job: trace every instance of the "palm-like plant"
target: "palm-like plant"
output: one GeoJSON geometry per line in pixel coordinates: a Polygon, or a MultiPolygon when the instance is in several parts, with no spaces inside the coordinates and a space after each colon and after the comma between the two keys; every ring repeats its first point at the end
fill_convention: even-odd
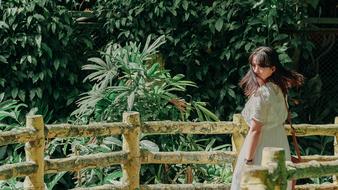
{"type": "Polygon", "coordinates": [[[141,51],[141,44],[137,44],[132,41],[123,47],[118,44],[108,44],[105,52],[101,52],[103,58],[94,57],[88,60],[93,63],[83,66],[84,70],[92,71],[85,79],[95,83],[91,91],[84,93],[78,102],[79,108],[72,113],[80,119],[87,121],[92,118],[97,121],[104,120],[120,120],[122,112],[134,110],[140,112],[142,119],[146,120],[169,119],[175,120],[180,119],[185,120],[189,119],[192,110],[196,110],[200,120],[217,120],[217,118],[213,113],[206,109],[203,102],[193,102],[188,103],[177,95],[177,93],[185,93],[187,86],[196,87],[195,82],[183,80],[184,75],[180,74],[173,76],[158,63],[153,60],[158,53],[157,48],[165,43],[165,37],[161,36],[152,43],[149,35],[143,48],[141,51]]]}

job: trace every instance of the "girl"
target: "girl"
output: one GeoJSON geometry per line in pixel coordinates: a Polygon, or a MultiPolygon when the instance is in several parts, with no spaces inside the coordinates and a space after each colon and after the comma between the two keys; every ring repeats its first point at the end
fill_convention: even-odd
{"type": "MultiPolygon", "coordinates": [[[[259,47],[253,51],[249,58],[250,69],[249,70],[240,82],[240,85],[244,90],[245,95],[249,98],[242,112],[242,115],[250,128],[240,151],[234,171],[231,186],[231,190],[239,190],[240,186],[241,176],[246,165],[251,164],[260,165],[262,157],[262,152],[264,147],[277,147],[284,148],[286,157],[285,158],[286,160],[290,160],[290,150],[285,130],[283,125],[288,113],[285,100],[287,94],[288,88],[295,86],[300,86],[303,82],[303,76],[296,72],[289,70],[282,66],[279,60],[277,52],[273,49],[269,47],[259,47]]],[[[291,183],[288,184],[288,189],[291,189],[291,183]]]]}

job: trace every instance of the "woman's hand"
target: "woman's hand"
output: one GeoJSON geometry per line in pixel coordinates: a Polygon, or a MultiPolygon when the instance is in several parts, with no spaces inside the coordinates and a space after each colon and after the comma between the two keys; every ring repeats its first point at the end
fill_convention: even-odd
{"type": "Polygon", "coordinates": [[[252,165],[253,163],[253,159],[244,159],[245,164],[248,165],[252,165]]]}

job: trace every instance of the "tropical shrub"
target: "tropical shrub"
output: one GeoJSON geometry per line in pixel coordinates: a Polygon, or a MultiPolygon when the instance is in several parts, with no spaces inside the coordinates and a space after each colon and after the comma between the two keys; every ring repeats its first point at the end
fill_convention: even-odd
{"type": "Polygon", "coordinates": [[[302,35],[294,35],[286,30],[292,30],[296,31],[304,26],[303,20],[306,16],[306,3],[291,0],[283,1],[240,1],[236,0],[224,1],[195,1],[181,0],[169,1],[157,0],[147,1],[103,0],[97,2],[93,9],[95,14],[98,18],[98,24],[106,30],[110,39],[117,43],[124,43],[130,40],[141,42],[147,35],[152,34],[157,36],[165,35],[168,42],[158,49],[164,57],[165,68],[169,69],[176,73],[183,73],[188,79],[197,83],[199,87],[189,89],[194,100],[203,100],[209,102],[213,111],[223,120],[231,120],[232,114],[241,110],[245,100],[237,84],[248,68],[247,59],[249,52],[259,45],[270,45],[277,49],[283,64],[291,66],[292,59],[296,61],[299,59],[295,50],[301,50],[304,56],[308,55],[313,46],[302,35]]]}
{"type": "Polygon", "coordinates": [[[218,120],[217,117],[204,107],[205,103],[192,101],[187,102],[176,94],[181,93],[186,93],[186,86],[197,87],[193,82],[182,80],[184,76],[182,74],[178,74],[172,77],[169,71],[160,66],[160,63],[152,61],[157,52],[157,48],[165,42],[164,36],[161,36],[152,43],[150,43],[151,37],[149,35],[143,49],[141,49],[141,44],[129,43],[123,47],[118,44],[111,43],[107,45],[106,51],[101,53],[105,60],[95,57],[88,60],[94,63],[83,66],[83,69],[93,71],[85,78],[95,82],[92,90],[86,93],[78,102],[79,108],[72,113],[81,119],[87,118],[87,122],[91,118],[97,121],[121,121],[123,111],[138,111],[144,121],[164,119],[179,120],[189,120],[193,110],[196,111],[199,120],[218,120]]]}
{"type": "MultiPolygon", "coordinates": [[[[73,112],[79,122],[87,122],[91,120],[98,121],[121,121],[123,111],[139,111],[142,121],[159,120],[166,120],[164,119],[188,121],[189,120],[199,121],[210,120],[219,120],[214,114],[203,106],[207,105],[203,102],[196,102],[192,100],[185,101],[187,86],[196,87],[193,82],[182,80],[184,76],[180,74],[173,76],[158,63],[158,54],[157,49],[165,43],[165,38],[161,35],[151,44],[151,36],[148,36],[143,48],[141,43],[128,43],[124,46],[117,44],[109,43],[102,54],[102,58],[96,57],[88,59],[93,63],[82,66],[83,69],[92,71],[85,79],[95,82],[92,90],[84,94],[78,102],[79,108],[73,112]]],[[[183,135],[168,135],[160,138],[153,136],[142,136],[141,147],[152,151],[197,150],[203,150],[212,148],[217,139],[214,138],[201,138],[201,136],[183,135]]],[[[208,175],[207,169],[214,166],[205,167],[192,165],[188,166],[153,165],[142,167],[141,174],[142,183],[171,182],[182,181],[182,173],[188,171],[187,168],[193,168],[189,171],[199,172],[201,174],[196,176],[196,181],[208,175]]],[[[101,170],[102,174],[98,175],[98,170],[87,170],[87,174],[82,177],[88,179],[89,174],[99,176],[104,176],[98,183],[108,183],[104,178],[113,176],[121,178],[121,171],[118,167],[114,169],[110,168],[101,170]]],[[[122,145],[120,137],[108,137],[100,141],[100,145],[109,146],[109,144],[122,145]]],[[[219,145],[217,149],[225,149],[231,147],[228,145],[219,145]]],[[[86,181],[85,185],[91,184],[88,180],[81,180],[86,181]]],[[[220,142],[224,143],[222,139],[218,139],[220,142]]],[[[93,179],[99,179],[99,177],[93,179]]]]}

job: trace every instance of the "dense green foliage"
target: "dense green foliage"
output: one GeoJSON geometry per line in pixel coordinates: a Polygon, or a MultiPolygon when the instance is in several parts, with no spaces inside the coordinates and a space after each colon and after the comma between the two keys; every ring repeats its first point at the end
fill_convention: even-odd
{"type": "MultiPolygon", "coordinates": [[[[14,128],[23,127],[24,125],[23,120],[24,122],[24,115],[22,112],[22,108],[26,107],[26,105],[22,104],[15,100],[4,100],[4,93],[0,93],[0,131],[9,131],[14,128]]],[[[0,147],[0,165],[11,163],[23,162],[22,149],[23,145],[6,145],[0,147]]],[[[22,184],[15,181],[15,178],[7,181],[0,181],[0,189],[6,190],[15,189],[22,186],[22,184]]]]}
{"type": "Polygon", "coordinates": [[[84,88],[82,82],[80,69],[82,64],[87,61],[86,53],[91,50],[92,44],[88,34],[79,32],[70,12],[63,7],[57,5],[55,1],[42,0],[38,1],[14,0],[4,1],[0,4],[0,14],[2,18],[0,22],[0,63],[1,67],[0,76],[0,91],[5,93],[5,98],[19,99],[24,102],[30,107],[38,107],[41,113],[52,115],[53,119],[66,117],[73,108],[70,106],[84,88]]]}
{"type": "MultiPolygon", "coordinates": [[[[221,120],[230,120],[232,114],[241,110],[244,102],[244,96],[237,96],[242,93],[237,84],[247,69],[247,58],[250,51],[258,45],[270,45],[276,47],[284,64],[289,64],[292,60],[297,64],[300,51],[303,57],[308,57],[313,46],[301,35],[294,35],[284,32],[290,29],[296,30],[304,27],[303,20],[307,12],[306,5],[296,1],[269,1],[265,2],[247,1],[206,1],[198,2],[184,0],[168,1],[155,0],[151,1],[117,1],[99,0],[94,7],[92,1],[67,0],[60,2],[44,1],[35,2],[20,0],[3,1],[1,5],[1,14],[3,18],[0,25],[0,38],[2,42],[0,50],[0,63],[3,67],[0,80],[1,91],[5,92],[7,98],[20,99],[30,106],[38,107],[41,113],[52,115],[54,119],[66,117],[74,108],[73,103],[77,95],[83,92],[87,83],[82,83],[83,75],[80,69],[92,52],[92,48],[103,47],[109,42],[124,44],[128,41],[142,42],[150,34],[156,36],[165,35],[167,43],[162,46],[160,50],[165,68],[170,69],[174,74],[183,73],[188,79],[198,84],[198,88],[187,88],[191,93],[193,100],[209,102],[211,109],[221,120]],[[91,2],[94,12],[98,19],[97,27],[86,31],[78,26],[67,9],[81,10],[91,2]]],[[[315,95],[310,97],[308,92],[316,90],[312,85],[306,85],[311,86],[300,93],[292,94],[297,100],[302,94],[307,101],[296,110],[309,110],[312,114],[299,114],[299,122],[331,122],[335,104],[330,103],[325,112],[310,110],[316,108],[327,99],[333,99],[315,95]]]]}
{"type": "Polygon", "coordinates": [[[230,120],[232,114],[241,110],[244,102],[244,96],[237,96],[242,93],[237,84],[248,68],[247,59],[249,52],[259,45],[271,45],[277,49],[284,64],[289,64],[295,48],[299,48],[306,54],[312,49],[311,43],[296,36],[283,33],[282,29],[298,29],[302,27],[302,20],[305,15],[305,5],[295,1],[239,1],[235,0],[227,1],[190,1],[186,0],[166,1],[159,0],[147,1],[114,1],[104,0],[98,2],[94,10],[102,27],[109,33],[109,37],[115,42],[123,43],[127,40],[141,41],[147,34],[165,35],[168,42],[160,49],[165,61],[165,67],[169,68],[175,72],[185,74],[188,80],[192,80],[198,84],[199,89],[191,89],[194,99],[206,101],[210,103],[213,111],[223,120],[230,120]]]}
{"type": "MultiPolygon", "coordinates": [[[[238,86],[238,82],[248,69],[247,60],[249,53],[259,45],[270,45],[277,49],[283,64],[291,68],[295,68],[308,63],[314,46],[307,38],[306,33],[296,33],[307,27],[304,19],[308,17],[307,12],[311,6],[305,2],[288,0],[284,1],[239,1],[235,0],[227,1],[190,1],[186,0],[164,1],[160,0],[146,1],[117,1],[102,0],[94,7],[94,11],[102,28],[105,28],[110,37],[113,41],[122,43],[131,39],[141,41],[147,34],[165,35],[168,42],[159,49],[164,59],[164,66],[176,73],[184,73],[188,79],[197,83],[199,88],[189,90],[193,99],[206,101],[210,103],[211,110],[222,120],[231,120],[232,114],[240,112],[245,101],[242,91],[238,86]]],[[[337,114],[337,102],[334,93],[327,94],[321,90],[322,80],[318,75],[301,70],[306,78],[306,84],[301,88],[292,90],[289,97],[294,123],[332,123],[334,118],[337,114]]],[[[332,154],[332,137],[310,137],[300,140],[304,148],[303,154],[315,153],[332,154]],[[314,146],[307,146],[310,139],[314,146]]],[[[309,1],[312,6],[316,7],[314,1],[309,1]]]]}
{"type": "Polygon", "coordinates": [[[92,64],[83,65],[83,69],[91,71],[89,75],[85,78],[95,82],[91,91],[87,92],[79,101],[79,108],[72,113],[77,116],[80,120],[86,119],[87,121],[91,118],[97,121],[120,121],[123,111],[137,111],[141,113],[142,121],[160,120],[167,119],[184,121],[190,119],[191,112],[196,111],[200,121],[207,120],[218,120],[218,118],[203,106],[204,102],[197,102],[193,101],[187,102],[176,94],[181,93],[187,95],[186,86],[197,87],[193,82],[183,80],[184,75],[178,74],[172,77],[168,70],[163,69],[158,62],[154,59],[158,53],[157,49],[165,42],[163,35],[151,43],[151,36],[148,36],[143,49],[140,44],[130,42],[123,47],[119,44],[109,43],[102,54],[102,59],[98,57],[89,58],[92,64]]]}
{"type": "MultiPolygon", "coordinates": [[[[0,131],[9,131],[13,129],[14,128],[22,127],[24,125],[23,120],[22,108],[27,106],[26,105],[18,103],[18,101],[12,100],[4,100],[4,93],[3,93],[1,94],[0,95],[0,131]]],[[[13,161],[17,163],[18,159],[22,159],[17,155],[15,155],[15,151],[14,151],[10,148],[7,147],[9,146],[4,146],[0,147],[0,164],[7,163],[13,161]]]]}
{"type": "MultiPolygon", "coordinates": [[[[214,114],[204,107],[205,103],[191,100],[187,101],[177,94],[182,94],[187,95],[186,88],[188,86],[195,87],[194,82],[183,80],[184,76],[180,74],[173,76],[157,62],[156,56],[158,52],[157,50],[161,45],[165,44],[164,35],[151,42],[151,36],[148,36],[144,46],[131,42],[122,47],[120,44],[109,43],[100,57],[94,57],[89,59],[91,63],[83,66],[83,69],[91,71],[86,78],[94,82],[93,89],[83,95],[79,102],[79,108],[73,112],[79,122],[87,122],[90,120],[101,121],[120,121],[123,111],[139,111],[142,121],[159,120],[180,120],[184,121],[191,120],[199,121],[210,120],[219,120],[214,114]]],[[[141,143],[141,148],[153,151],[167,151],[180,150],[184,151],[201,150],[223,150],[230,147],[228,144],[224,145],[224,140],[218,139],[218,143],[223,144],[214,148],[216,138],[201,138],[200,136],[184,135],[168,135],[160,138],[151,136],[143,136],[141,143]]],[[[166,165],[164,170],[162,165],[153,166],[143,166],[141,173],[141,178],[144,183],[172,183],[186,180],[182,174],[187,170],[187,166],[166,165]]],[[[87,181],[82,185],[90,186],[91,184],[104,183],[112,176],[115,176],[117,179],[121,177],[121,169],[114,167],[98,170],[86,170],[86,174],[81,176],[81,181],[87,181]],[[96,179],[89,181],[85,178],[96,179]],[[93,175],[97,177],[88,177],[93,175]],[[96,176],[105,176],[100,178],[96,176]]],[[[220,169],[215,179],[209,178],[207,170],[214,168],[222,168],[219,166],[204,166],[192,165],[193,171],[200,173],[194,177],[196,181],[208,180],[209,182],[213,182],[217,180],[223,181],[220,173],[229,178],[229,168],[220,169]]],[[[123,141],[118,137],[109,137],[99,141],[99,146],[110,147],[112,143],[117,144],[121,147],[123,141]]]]}

